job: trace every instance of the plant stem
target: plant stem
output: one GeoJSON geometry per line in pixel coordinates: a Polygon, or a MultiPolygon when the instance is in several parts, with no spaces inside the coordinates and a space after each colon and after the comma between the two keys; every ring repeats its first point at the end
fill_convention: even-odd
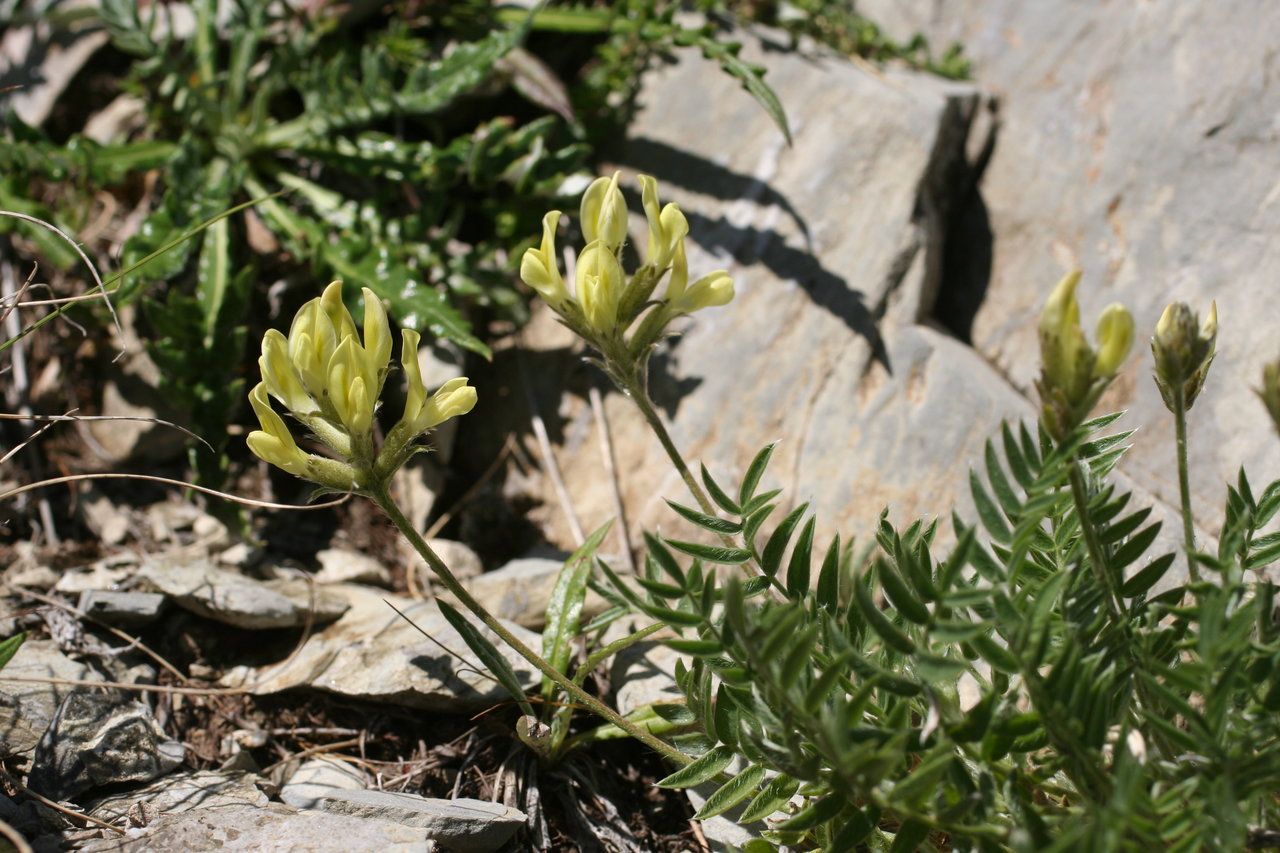
{"type": "Polygon", "coordinates": [[[391,496],[386,486],[382,485],[369,495],[428,564],[451,593],[487,627],[500,637],[505,643],[544,675],[556,683],[573,699],[665,757],[681,765],[687,765],[692,759],[624,717],[588,693],[527,646],[481,605],[457,579],[440,557],[434,552],[401,511],[391,496]]]}
{"type": "Polygon", "coordinates": [[[657,413],[647,393],[639,383],[627,383],[622,390],[633,400],[661,444],[702,511],[708,515],[716,515],[716,509],[685,463],[683,458],[657,413]]]}
{"type": "Polygon", "coordinates": [[[1173,414],[1175,421],[1177,464],[1180,494],[1180,506],[1183,524],[1184,544],[1190,580],[1194,583],[1199,583],[1198,569],[1192,555],[1195,549],[1194,534],[1191,511],[1188,462],[1186,413],[1185,396],[1180,388],[1174,396],[1173,414]]]}

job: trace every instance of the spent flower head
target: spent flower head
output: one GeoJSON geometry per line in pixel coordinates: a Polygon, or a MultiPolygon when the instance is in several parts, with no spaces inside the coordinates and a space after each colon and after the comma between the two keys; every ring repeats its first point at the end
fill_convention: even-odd
{"type": "Polygon", "coordinates": [[[1075,293],[1081,273],[1073,270],[1058,283],[1042,311],[1039,332],[1042,360],[1042,373],[1036,384],[1042,400],[1044,422],[1052,437],[1062,439],[1084,419],[1127,358],[1133,342],[1133,320],[1128,310],[1118,303],[1110,305],[1102,312],[1095,330],[1096,349],[1088,342],[1080,325],[1079,306],[1075,293]]]}
{"type": "Polygon", "coordinates": [[[1187,303],[1177,302],[1168,305],[1159,320],[1151,344],[1155,365],[1155,380],[1166,406],[1172,411],[1177,408],[1179,396],[1184,410],[1190,409],[1203,388],[1209,367],[1215,355],[1217,328],[1216,302],[1211,303],[1210,311],[1202,324],[1187,303]]]}
{"type": "Polygon", "coordinates": [[[428,399],[418,366],[418,333],[407,329],[402,334],[402,360],[409,383],[404,414],[379,448],[374,445],[373,424],[383,386],[390,369],[391,335],[385,308],[373,292],[363,287],[364,305],[363,341],[342,299],[342,282],[336,281],[297,311],[288,337],[273,329],[264,335],[259,363],[263,379],[250,393],[250,401],[263,428],[250,433],[245,441],[256,456],[286,471],[337,491],[370,491],[380,487],[410,456],[422,449],[413,440],[445,420],[470,411],[477,397],[465,378],[452,380],[428,399]],[[336,459],[303,452],[282,419],[271,406],[268,396],[273,397],[336,455],[336,459]]]}

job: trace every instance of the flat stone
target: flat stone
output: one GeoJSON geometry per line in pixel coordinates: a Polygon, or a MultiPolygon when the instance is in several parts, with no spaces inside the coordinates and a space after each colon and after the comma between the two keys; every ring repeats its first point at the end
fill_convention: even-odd
{"type": "MultiPolygon", "coordinates": [[[[339,620],[312,635],[295,655],[282,663],[260,668],[238,667],[228,672],[222,682],[227,687],[246,687],[259,696],[303,686],[380,703],[438,711],[476,709],[509,699],[507,692],[484,674],[484,669],[434,603],[382,593],[363,586],[347,584],[326,587],[345,598],[350,607],[339,620]],[[412,622],[412,626],[387,604],[391,603],[412,622]]],[[[486,629],[481,632],[504,654],[527,689],[538,683],[533,668],[486,629]]],[[[505,626],[526,644],[538,648],[539,636],[515,624],[505,626]]]]}
{"type": "Polygon", "coordinates": [[[345,602],[321,588],[314,588],[301,579],[261,582],[216,566],[204,558],[157,557],[147,561],[138,572],[139,579],[152,588],[171,597],[179,606],[205,617],[241,628],[254,629],[293,627],[304,624],[312,613],[315,622],[331,621],[345,611],[345,602]]]}
{"type": "Polygon", "coordinates": [[[325,757],[317,757],[302,763],[281,788],[279,798],[288,805],[301,809],[318,808],[322,800],[336,790],[351,791],[364,791],[368,786],[367,775],[352,763],[325,757]]]}
{"type": "Polygon", "coordinates": [[[0,752],[6,755],[31,753],[53,718],[59,705],[76,690],[83,689],[70,684],[5,681],[6,676],[49,678],[67,681],[102,681],[102,677],[86,665],[65,657],[53,641],[28,639],[0,673],[0,752]]]}
{"type": "MultiPolygon", "coordinates": [[[[496,616],[507,619],[530,629],[539,630],[545,625],[546,610],[555,586],[556,580],[563,566],[563,561],[539,557],[515,559],[497,570],[477,575],[466,582],[467,588],[483,606],[496,616]]],[[[609,606],[601,596],[589,591],[583,607],[583,619],[589,619],[603,612],[609,606]]]]}
{"type": "Polygon", "coordinates": [[[27,785],[34,791],[54,800],[62,800],[89,789],[122,782],[149,781],[176,768],[184,758],[184,746],[168,739],[148,707],[138,701],[123,701],[110,694],[91,693],[82,689],[64,699],[37,745],[27,785]]]}
{"type": "Polygon", "coordinates": [[[450,800],[427,798],[410,794],[366,790],[362,791],[335,791],[324,800],[323,807],[326,812],[360,816],[423,829],[428,837],[450,850],[460,853],[487,853],[501,848],[528,819],[522,811],[498,803],[464,798],[450,800]]]}
{"type": "Polygon", "coordinates": [[[315,580],[319,583],[362,583],[385,587],[391,585],[391,575],[389,570],[377,560],[367,555],[347,549],[329,548],[317,552],[316,557],[320,567],[315,574],[315,580]]]}
{"type": "Polygon", "coordinates": [[[130,814],[150,810],[152,814],[182,812],[197,808],[220,808],[232,805],[267,806],[269,799],[259,786],[267,781],[255,774],[239,771],[234,772],[202,770],[170,774],[140,788],[91,800],[85,804],[87,814],[101,820],[116,822],[130,814]]]}
{"type": "Polygon", "coordinates": [[[482,560],[476,552],[464,543],[449,539],[437,538],[427,540],[428,544],[444,562],[454,575],[461,580],[475,577],[483,573],[484,568],[482,560]]]}
{"type": "Polygon", "coordinates": [[[215,808],[200,808],[163,815],[148,826],[130,830],[125,837],[114,836],[84,843],[78,849],[87,853],[144,853],[148,851],[190,851],[194,853],[221,851],[312,853],[330,853],[339,848],[345,853],[432,853],[437,847],[423,837],[420,829],[324,812],[299,812],[285,805],[272,803],[264,806],[232,804],[215,808]]]}
{"type": "Polygon", "coordinates": [[[135,626],[148,624],[158,618],[166,600],[164,594],[154,593],[122,592],[106,590],[87,590],[81,594],[78,605],[80,611],[112,625],[121,626],[135,626]]]}

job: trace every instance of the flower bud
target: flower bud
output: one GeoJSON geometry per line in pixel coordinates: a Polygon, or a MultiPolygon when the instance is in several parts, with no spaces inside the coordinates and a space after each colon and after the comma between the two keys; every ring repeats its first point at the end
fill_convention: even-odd
{"type": "Polygon", "coordinates": [[[1267,409],[1278,431],[1280,431],[1280,359],[1265,365],[1263,371],[1263,385],[1257,392],[1267,409]]]}
{"type": "Polygon", "coordinates": [[[416,425],[420,431],[426,431],[454,417],[469,413],[477,402],[477,390],[469,385],[467,377],[460,377],[448,381],[437,390],[427,402],[420,415],[416,425]]]}
{"type": "Polygon", "coordinates": [[[578,259],[575,273],[578,300],[581,304],[588,323],[598,331],[606,335],[612,333],[617,325],[618,303],[625,285],[625,275],[613,251],[602,240],[596,240],[585,247],[578,259]]]}
{"type": "Polygon", "coordinates": [[[523,255],[520,270],[521,279],[541,296],[553,309],[558,310],[569,297],[558,266],[554,241],[556,228],[561,211],[550,211],[543,218],[543,234],[540,249],[529,248],[523,255]]]}
{"type": "Polygon", "coordinates": [[[598,177],[587,189],[582,199],[580,211],[581,225],[585,239],[589,243],[599,240],[615,254],[626,240],[628,221],[625,200],[618,186],[619,172],[615,172],[612,178],[598,177]]]}
{"type": "Polygon", "coordinates": [[[259,360],[260,371],[268,393],[282,403],[286,409],[300,417],[318,412],[318,406],[305,389],[289,356],[288,341],[277,329],[270,329],[265,333],[262,344],[262,355],[259,360]]]}
{"type": "Polygon", "coordinates": [[[1083,420],[1127,358],[1133,339],[1133,320],[1127,309],[1117,303],[1107,307],[1100,317],[1096,330],[1099,348],[1096,352],[1087,341],[1081,328],[1075,290],[1081,274],[1074,270],[1058,283],[1042,311],[1039,331],[1042,359],[1042,373],[1036,385],[1042,399],[1045,426],[1053,437],[1062,439],[1083,420]]]}
{"type": "Polygon", "coordinates": [[[1133,344],[1134,330],[1134,322],[1132,316],[1124,306],[1118,303],[1114,303],[1105,308],[1100,317],[1095,331],[1098,347],[1093,373],[1094,378],[1112,379],[1128,356],[1133,344]]]}
{"type": "Polygon", "coordinates": [[[1210,311],[1202,325],[1188,304],[1177,302],[1167,306],[1158,323],[1151,344],[1155,365],[1155,380],[1167,407],[1174,412],[1180,404],[1185,410],[1190,408],[1202,389],[1216,349],[1217,318],[1216,303],[1211,303],[1210,311]]]}

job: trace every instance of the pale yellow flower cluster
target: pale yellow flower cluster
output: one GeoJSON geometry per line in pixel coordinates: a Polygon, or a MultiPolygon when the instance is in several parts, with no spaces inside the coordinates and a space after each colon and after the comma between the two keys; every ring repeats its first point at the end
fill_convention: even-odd
{"type": "Polygon", "coordinates": [[[1054,289],[1041,314],[1039,333],[1042,358],[1042,373],[1037,385],[1043,403],[1046,426],[1055,437],[1061,439],[1083,420],[1128,356],[1134,340],[1134,323],[1130,311],[1116,302],[1103,310],[1095,330],[1096,350],[1086,339],[1080,323],[1079,306],[1075,293],[1081,273],[1074,271],[1065,276],[1054,289]]]}
{"type": "Polygon", "coordinates": [[[716,271],[689,284],[684,240],[689,230],[687,219],[675,203],[659,204],[657,183],[651,176],[639,175],[643,207],[648,225],[644,265],[629,279],[619,260],[628,235],[628,215],[625,200],[618,185],[619,173],[596,179],[583,195],[580,210],[582,232],[587,242],[576,261],[573,293],[569,291],[558,265],[554,235],[562,212],[550,210],[544,218],[541,245],[524,252],[519,275],[577,332],[604,351],[610,341],[624,335],[635,320],[649,308],[652,312],[644,325],[643,346],[652,344],[673,317],[728,303],[734,297],[733,282],[725,270],[716,271]],[[662,299],[651,301],[656,285],[667,272],[671,273],[662,299]]]}
{"type": "Polygon", "coordinates": [[[477,394],[465,378],[453,379],[428,398],[418,365],[419,334],[411,329],[402,331],[401,359],[409,383],[404,414],[375,453],[372,428],[383,385],[390,370],[391,334],[384,306],[372,291],[363,287],[364,305],[363,343],[342,298],[342,282],[336,281],[297,312],[287,337],[274,328],[264,335],[259,363],[263,379],[248,395],[262,427],[247,436],[248,447],[260,458],[288,472],[336,490],[367,490],[380,484],[417,450],[412,440],[448,419],[472,410],[477,394]],[[303,452],[267,397],[275,398],[340,458],[333,459],[303,452]]]}

